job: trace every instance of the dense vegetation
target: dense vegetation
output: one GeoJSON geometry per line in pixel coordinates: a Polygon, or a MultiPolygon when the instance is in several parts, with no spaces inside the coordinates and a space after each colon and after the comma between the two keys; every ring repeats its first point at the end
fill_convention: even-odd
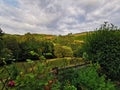
{"type": "Polygon", "coordinates": [[[120,77],[119,79],[120,73],[120,29],[118,29],[113,25],[112,25],[105,23],[103,26],[94,32],[92,33],[88,33],[87,38],[84,45],[83,46],[84,51],[86,54],[86,59],[88,60],[92,60],[94,62],[98,62],[100,64],[101,68],[100,72],[105,74],[109,78],[113,79],[114,80],[119,80],[120,82],[120,77]]]}
{"type": "MultiPolygon", "coordinates": [[[[95,65],[93,66],[89,66],[85,67],[80,70],[76,69],[71,69],[65,70],[60,72],[60,74],[62,74],[60,78],[61,83],[62,82],[62,86],[65,86],[66,84],[67,83],[67,84],[72,85],[76,87],[76,89],[71,89],[74,90],[115,90],[114,86],[110,81],[106,81],[105,78],[105,76],[104,75],[100,76],[98,75],[97,70],[99,67],[99,65],[95,65]],[[65,80],[66,82],[62,81],[65,80]]],[[[69,90],[68,88],[67,90],[69,90]]]]}
{"type": "MultiPolygon", "coordinates": [[[[73,34],[69,35],[69,34],[65,36],[44,35],[36,34],[32,34],[28,33],[24,35],[16,35],[4,34],[3,36],[3,32],[1,32],[0,41],[1,46],[0,47],[1,54],[0,55],[0,63],[1,65],[5,63],[3,62],[6,61],[6,63],[11,63],[13,60],[18,62],[19,61],[26,61],[26,59],[36,60],[49,59],[56,58],[71,57],[76,55],[76,50],[79,49],[79,48],[83,42],[83,40],[81,40],[80,36],[83,37],[81,34],[71,35],[73,34]]],[[[81,55],[77,55],[78,57],[81,55]]]]}
{"type": "Polygon", "coordinates": [[[57,36],[53,35],[33,34],[27,33],[24,35],[15,35],[5,34],[0,28],[0,81],[1,79],[0,85],[0,89],[5,90],[60,90],[116,90],[116,88],[115,87],[119,85],[120,80],[119,75],[120,77],[120,30],[118,29],[113,25],[110,26],[109,24],[105,23],[102,27],[93,32],[84,33],[78,34],[70,34],[63,36],[61,35],[57,36]],[[67,68],[69,67],[79,65],[77,66],[81,65],[84,64],[85,66],[73,68],[67,68]]]}

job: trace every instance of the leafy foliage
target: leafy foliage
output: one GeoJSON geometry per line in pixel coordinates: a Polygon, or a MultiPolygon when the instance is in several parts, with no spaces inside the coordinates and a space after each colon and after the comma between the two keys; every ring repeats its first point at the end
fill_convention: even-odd
{"type": "Polygon", "coordinates": [[[22,57],[21,60],[31,59],[35,59],[36,60],[37,59],[38,61],[39,56],[36,54],[32,54],[32,52],[37,53],[39,52],[37,52],[38,50],[38,46],[39,48],[38,42],[34,40],[34,38],[29,39],[31,38],[27,39],[26,41],[20,43],[21,53],[20,52],[20,57],[22,57]]]}
{"type": "MultiPolygon", "coordinates": [[[[44,86],[47,82],[49,80],[53,77],[51,76],[50,76],[48,71],[49,69],[49,67],[46,67],[45,64],[41,63],[39,63],[35,66],[37,67],[35,68],[31,66],[31,67],[33,70],[33,71],[28,73],[22,74],[17,75],[17,78],[15,79],[16,83],[16,90],[45,90],[43,88],[44,86]]],[[[28,63],[32,64],[31,65],[35,63],[36,62],[34,62],[30,60],[28,60],[28,63]]]]}
{"type": "Polygon", "coordinates": [[[80,69],[80,70],[75,69],[71,69],[63,71],[62,71],[60,75],[62,76],[58,78],[61,80],[63,86],[67,84],[65,82],[62,82],[62,80],[70,82],[68,84],[69,84],[66,88],[72,87],[70,86],[71,84],[73,88],[74,86],[79,90],[79,89],[86,90],[115,90],[114,86],[109,80],[107,81],[105,80],[105,76],[103,75],[104,76],[99,76],[97,72],[97,70],[99,66],[100,65],[94,65],[86,67],[80,69]]]}
{"type": "Polygon", "coordinates": [[[66,85],[65,85],[63,90],[77,90],[77,88],[73,85],[69,85],[71,84],[66,83],[66,85]]]}
{"type": "Polygon", "coordinates": [[[1,63],[2,65],[11,63],[14,59],[13,60],[13,55],[11,51],[12,50],[10,50],[7,48],[3,48],[1,51],[1,56],[0,57],[1,63]]]}
{"type": "Polygon", "coordinates": [[[107,90],[107,89],[110,90],[115,90],[114,86],[109,80],[107,81],[105,80],[105,76],[99,76],[97,72],[97,68],[96,68],[92,66],[93,67],[88,67],[80,70],[79,73],[79,78],[77,80],[81,85],[87,88],[89,89],[87,90],[104,90],[102,89],[107,90]]]}
{"type": "Polygon", "coordinates": [[[54,52],[53,54],[54,48],[53,42],[49,41],[45,40],[47,41],[40,41],[39,43],[39,47],[40,45],[39,49],[42,53],[43,56],[45,56],[45,58],[53,58],[54,56],[54,52]]]}
{"type": "Polygon", "coordinates": [[[20,50],[21,52],[20,47],[18,41],[17,42],[16,37],[9,36],[5,36],[7,37],[4,37],[4,41],[5,47],[9,49],[10,50],[11,50],[12,55],[13,53],[14,59],[18,60],[17,59],[19,58],[20,50]]]}
{"type": "Polygon", "coordinates": [[[105,23],[101,28],[94,32],[90,33],[88,33],[86,41],[84,45],[83,44],[84,53],[85,51],[88,55],[88,58],[86,59],[91,60],[94,62],[99,62],[100,66],[101,64],[102,73],[106,74],[108,77],[114,80],[120,80],[119,75],[120,77],[120,30],[118,29],[114,26],[112,25],[111,27],[109,24],[105,23]]]}

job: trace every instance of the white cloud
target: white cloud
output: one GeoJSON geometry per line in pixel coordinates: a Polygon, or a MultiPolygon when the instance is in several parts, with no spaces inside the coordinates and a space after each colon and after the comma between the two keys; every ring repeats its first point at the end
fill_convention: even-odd
{"type": "Polygon", "coordinates": [[[0,0],[0,22],[1,28],[3,28],[6,33],[14,33],[23,34],[28,32],[35,33],[57,34],[65,34],[73,32],[71,33],[76,33],[93,30],[98,27],[105,21],[108,21],[114,23],[112,24],[120,25],[120,16],[119,18],[120,12],[120,8],[119,3],[120,5],[120,0],[17,0],[13,0],[13,3],[16,1],[18,3],[14,3],[17,5],[13,5],[12,3],[6,2],[4,0],[0,0]]]}

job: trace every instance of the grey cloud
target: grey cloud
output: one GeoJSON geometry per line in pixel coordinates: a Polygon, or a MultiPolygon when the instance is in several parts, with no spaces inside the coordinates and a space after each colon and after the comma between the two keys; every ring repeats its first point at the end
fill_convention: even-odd
{"type": "Polygon", "coordinates": [[[93,30],[98,27],[105,21],[108,21],[113,23],[117,25],[120,25],[119,17],[120,11],[120,5],[119,7],[120,1],[118,0],[94,0],[16,0],[18,4],[18,6],[16,7],[5,3],[4,0],[1,0],[0,3],[0,22],[1,28],[3,28],[4,29],[6,33],[14,33],[23,34],[28,32],[35,33],[57,34],[65,34],[73,32],[71,33],[76,33],[93,30]]]}

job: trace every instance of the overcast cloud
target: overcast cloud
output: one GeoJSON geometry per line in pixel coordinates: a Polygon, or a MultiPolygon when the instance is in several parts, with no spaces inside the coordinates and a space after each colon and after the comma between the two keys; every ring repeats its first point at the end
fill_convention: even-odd
{"type": "Polygon", "coordinates": [[[120,26],[120,0],[0,0],[0,26],[3,30],[5,33],[18,34],[24,34],[28,32],[33,33],[52,34],[57,35],[62,34],[62,35],[70,33],[77,33],[94,30],[94,29],[99,27],[105,21],[107,21],[114,24],[118,26],[120,26]]]}

